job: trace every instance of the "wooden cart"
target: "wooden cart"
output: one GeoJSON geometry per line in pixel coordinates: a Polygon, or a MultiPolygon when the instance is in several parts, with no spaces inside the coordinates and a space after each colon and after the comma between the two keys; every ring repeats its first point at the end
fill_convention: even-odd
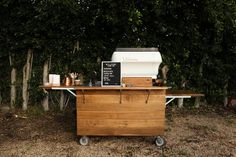
{"type": "Polygon", "coordinates": [[[163,135],[165,127],[165,106],[175,99],[182,98],[201,97],[205,95],[203,94],[191,91],[181,90],[167,90],[167,87],[103,87],[69,86],[39,86],[46,90],[65,90],[77,97],[76,101],[77,111],[77,135],[81,136],[80,141],[80,145],[87,145],[89,141],[88,136],[157,136],[155,141],[156,145],[161,146],[164,144],[164,139],[158,135],[163,135]],[[76,90],[76,93],[72,92],[76,90]],[[167,101],[166,99],[171,99],[167,101]]]}
{"type": "Polygon", "coordinates": [[[164,144],[164,140],[158,135],[163,135],[165,127],[165,101],[166,87],[76,87],[77,107],[77,135],[81,136],[80,141],[80,145],[87,145],[89,141],[87,136],[157,136],[155,141],[158,146],[162,146],[164,144]]]}

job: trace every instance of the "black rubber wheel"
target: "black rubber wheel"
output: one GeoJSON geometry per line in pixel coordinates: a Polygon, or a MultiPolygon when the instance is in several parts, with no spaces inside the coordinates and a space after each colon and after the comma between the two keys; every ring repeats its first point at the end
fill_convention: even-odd
{"type": "Polygon", "coordinates": [[[80,144],[84,146],[88,145],[89,141],[89,138],[86,136],[82,136],[79,141],[80,144]]]}
{"type": "Polygon", "coordinates": [[[162,137],[158,136],[157,136],[155,140],[155,144],[159,147],[162,147],[165,143],[165,141],[162,137]]]}

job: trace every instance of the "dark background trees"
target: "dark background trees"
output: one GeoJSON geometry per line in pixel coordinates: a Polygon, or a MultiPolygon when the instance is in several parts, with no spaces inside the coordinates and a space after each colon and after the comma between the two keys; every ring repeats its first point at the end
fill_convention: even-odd
{"type": "Polygon", "coordinates": [[[168,84],[174,88],[180,88],[183,81],[187,81],[187,88],[200,91],[205,93],[209,102],[223,102],[229,96],[231,91],[235,90],[236,50],[236,5],[234,0],[222,0],[218,1],[206,0],[195,0],[191,1],[185,0],[178,1],[170,0],[152,0],[148,1],[138,0],[130,1],[98,0],[94,1],[90,0],[41,0],[37,1],[33,0],[4,0],[0,2],[0,65],[1,71],[0,90],[1,100],[5,103],[10,102],[11,72],[14,67],[16,70],[16,100],[15,105],[22,103],[21,95],[22,83],[22,70],[26,62],[28,50],[31,49],[33,53],[33,60],[30,80],[28,81],[29,99],[30,103],[33,104],[40,102],[42,98],[42,92],[38,87],[42,82],[43,65],[47,59],[51,58],[51,65],[50,72],[63,75],[69,72],[83,72],[87,81],[94,70],[99,72],[100,68],[99,60],[109,60],[116,47],[158,47],[163,57],[163,64],[168,65],[170,70],[168,76],[168,84]],[[11,59],[11,65],[9,61],[9,56],[11,59]]]}

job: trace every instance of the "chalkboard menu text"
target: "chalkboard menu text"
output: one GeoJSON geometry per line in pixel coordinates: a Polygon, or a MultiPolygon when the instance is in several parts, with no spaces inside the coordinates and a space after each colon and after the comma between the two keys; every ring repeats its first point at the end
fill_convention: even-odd
{"type": "Polygon", "coordinates": [[[121,84],[121,64],[120,62],[104,61],[102,63],[102,71],[101,69],[102,74],[101,76],[102,82],[102,86],[120,86],[121,84]]]}

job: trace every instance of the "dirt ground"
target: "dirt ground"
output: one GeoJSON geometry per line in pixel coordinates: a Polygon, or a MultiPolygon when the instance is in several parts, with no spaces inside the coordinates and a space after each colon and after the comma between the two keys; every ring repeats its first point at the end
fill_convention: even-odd
{"type": "Polygon", "coordinates": [[[132,157],[151,156],[171,157],[185,156],[192,157],[196,156],[203,157],[236,157],[236,112],[226,109],[219,109],[219,107],[202,107],[198,109],[180,109],[173,107],[169,107],[166,111],[166,130],[164,136],[166,143],[165,147],[159,148],[154,143],[154,137],[90,137],[89,146],[81,146],[78,142],[78,138],[76,137],[75,112],[70,110],[63,112],[51,112],[35,116],[28,113],[24,113],[17,111],[10,113],[0,113],[0,157],[20,156],[29,157],[39,157],[43,156],[58,157],[62,156],[99,157],[113,156],[118,157],[132,157]]]}

